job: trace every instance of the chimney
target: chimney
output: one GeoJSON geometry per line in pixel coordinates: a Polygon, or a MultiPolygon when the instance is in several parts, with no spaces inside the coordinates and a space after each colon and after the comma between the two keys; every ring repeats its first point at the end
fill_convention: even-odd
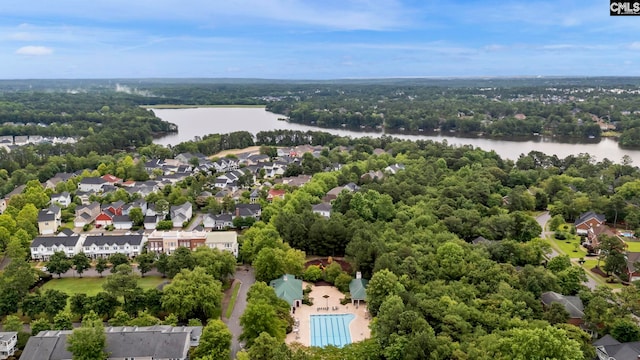
{"type": "Polygon", "coordinates": [[[359,271],[357,272],[356,273],[356,279],[361,279],[362,277],[361,272],[359,271]]]}
{"type": "Polygon", "coordinates": [[[240,216],[240,211],[238,207],[236,207],[235,210],[235,216],[238,217],[240,216]]]}

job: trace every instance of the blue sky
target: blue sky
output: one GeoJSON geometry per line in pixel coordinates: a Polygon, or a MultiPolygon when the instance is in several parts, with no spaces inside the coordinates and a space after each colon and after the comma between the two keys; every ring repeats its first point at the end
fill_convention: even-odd
{"type": "Polygon", "coordinates": [[[640,17],[610,17],[608,2],[603,0],[505,1],[461,0],[457,1],[345,0],[30,0],[0,2],[0,79],[41,78],[249,77],[259,78],[312,79],[406,77],[491,76],[579,76],[640,75],[640,17]]]}

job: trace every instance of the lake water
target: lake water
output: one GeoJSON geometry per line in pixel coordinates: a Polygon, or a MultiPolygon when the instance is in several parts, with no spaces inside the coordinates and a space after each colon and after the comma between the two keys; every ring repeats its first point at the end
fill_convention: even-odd
{"type": "MultiPolygon", "coordinates": [[[[283,116],[265,111],[264,108],[189,108],[187,109],[153,109],[154,113],[163,120],[176,124],[178,128],[178,133],[158,138],[153,142],[163,145],[175,145],[181,142],[192,140],[196,137],[214,133],[228,133],[238,131],[248,131],[254,134],[263,131],[282,129],[309,131],[322,131],[341,136],[362,137],[378,137],[383,133],[367,132],[360,132],[338,129],[327,129],[291,123],[279,120],[283,116]]],[[[488,151],[493,150],[503,158],[516,160],[520,154],[525,154],[531,151],[538,151],[548,154],[554,154],[561,158],[571,155],[577,155],[583,153],[588,153],[598,160],[606,158],[619,163],[624,155],[630,156],[636,166],[640,165],[640,150],[621,149],[615,139],[605,138],[588,143],[575,143],[561,142],[554,138],[542,137],[522,141],[514,140],[500,140],[485,138],[471,138],[437,135],[418,135],[390,134],[395,137],[412,140],[428,140],[441,141],[445,140],[451,145],[471,145],[488,151]]]]}

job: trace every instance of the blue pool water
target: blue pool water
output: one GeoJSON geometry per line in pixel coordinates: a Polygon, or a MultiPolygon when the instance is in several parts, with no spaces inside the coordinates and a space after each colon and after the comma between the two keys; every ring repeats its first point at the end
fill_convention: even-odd
{"type": "Polygon", "coordinates": [[[326,315],[311,315],[311,345],[314,346],[323,347],[329,345],[340,347],[351,343],[351,338],[349,328],[349,324],[356,316],[352,314],[341,314],[337,315],[331,314],[326,315]]]}

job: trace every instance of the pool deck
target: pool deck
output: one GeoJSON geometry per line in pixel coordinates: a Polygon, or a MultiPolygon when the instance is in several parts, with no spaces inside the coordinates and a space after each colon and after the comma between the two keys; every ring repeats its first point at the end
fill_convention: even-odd
{"type": "MultiPolygon", "coordinates": [[[[285,340],[286,344],[299,343],[306,346],[311,346],[311,315],[344,314],[352,314],[356,317],[350,322],[349,327],[352,342],[358,342],[371,337],[369,326],[370,321],[367,317],[366,304],[362,304],[357,308],[350,303],[346,305],[341,305],[339,300],[345,297],[337,288],[330,286],[316,286],[310,283],[312,290],[309,296],[313,299],[313,306],[301,305],[292,316],[299,320],[299,330],[298,335],[294,332],[288,334],[285,340]],[[329,310],[322,310],[318,311],[318,307],[326,307],[328,306],[329,310]],[[338,310],[331,310],[337,305],[338,310]],[[328,300],[323,297],[328,294],[328,300]]],[[[303,282],[303,288],[310,284],[305,282],[303,282]]]]}

